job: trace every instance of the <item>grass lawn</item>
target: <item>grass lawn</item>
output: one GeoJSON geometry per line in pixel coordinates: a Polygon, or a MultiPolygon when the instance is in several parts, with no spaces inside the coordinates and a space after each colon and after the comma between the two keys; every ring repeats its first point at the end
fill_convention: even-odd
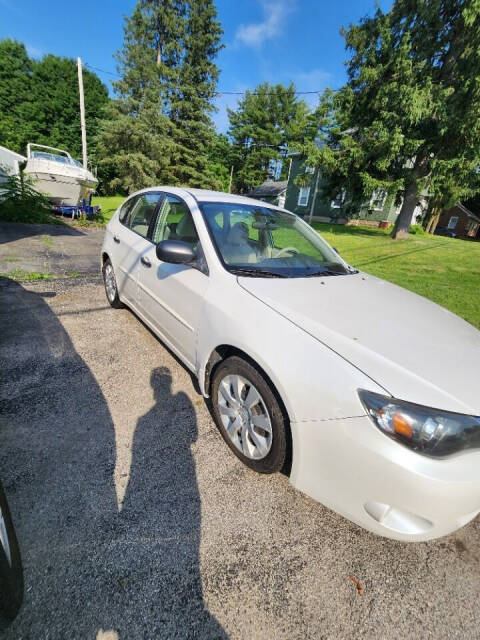
{"type": "Polygon", "coordinates": [[[393,241],[389,236],[389,232],[375,229],[313,223],[313,225],[329,243],[337,249],[345,260],[357,268],[411,290],[445,307],[480,329],[480,243],[429,235],[414,235],[404,240],[393,241]]]}
{"type": "Polygon", "coordinates": [[[92,200],[92,205],[101,205],[102,209],[101,214],[106,224],[113,215],[120,204],[125,200],[126,196],[120,196],[100,197],[94,196],[92,200]]]}

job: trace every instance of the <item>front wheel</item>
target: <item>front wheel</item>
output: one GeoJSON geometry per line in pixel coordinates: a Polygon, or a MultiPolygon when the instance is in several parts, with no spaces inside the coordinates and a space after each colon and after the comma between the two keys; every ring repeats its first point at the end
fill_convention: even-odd
{"type": "Polygon", "coordinates": [[[288,431],[287,419],[269,383],[260,370],[240,357],[231,356],[217,366],[213,374],[212,389],[213,411],[217,425],[225,441],[239,459],[247,466],[260,473],[272,473],[283,469],[287,457],[288,431]]]}
{"type": "Polygon", "coordinates": [[[0,628],[4,627],[9,621],[15,617],[21,605],[23,597],[23,574],[19,548],[5,494],[0,482],[0,621],[1,623],[0,628]]]}
{"type": "Polygon", "coordinates": [[[110,304],[113,308],[123,308],[124,304],[120,301],[113,265],[108,257],[103,264],[102,271],[104,282],[106,295],[108,300],[110,304]]]}

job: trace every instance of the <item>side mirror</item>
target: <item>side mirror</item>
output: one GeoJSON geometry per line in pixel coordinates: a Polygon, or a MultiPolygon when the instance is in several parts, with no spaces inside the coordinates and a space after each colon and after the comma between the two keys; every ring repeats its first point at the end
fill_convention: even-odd
{"type": "Polygon", "coordinates": [[[156,255],[159,260],[167,263],[178,264],[188,264],[194,261],[196,257],[196,254],[191,245],[185,242],[177,240],[162,240],[156,247],[156,255]]]}

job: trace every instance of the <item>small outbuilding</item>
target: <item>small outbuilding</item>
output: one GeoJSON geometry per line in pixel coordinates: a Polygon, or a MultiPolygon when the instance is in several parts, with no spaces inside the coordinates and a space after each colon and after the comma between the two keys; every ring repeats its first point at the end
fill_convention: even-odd
{"type": "Polygon", "coordinates": [[[288,181],[267,181],[247,194],[247,196],[273,204],[283,208],[285,206],[286,190],[287,192],[288,181]]]}
{"type": "Polygon", "coordinates": [[[480,239],[480,216],[474,213],[460,202],[453,207],[442,212],[437,224],[437,232],[442,233],[442,231],[446,232],[450,232],[459,238],[468,239],[480,239]]]}

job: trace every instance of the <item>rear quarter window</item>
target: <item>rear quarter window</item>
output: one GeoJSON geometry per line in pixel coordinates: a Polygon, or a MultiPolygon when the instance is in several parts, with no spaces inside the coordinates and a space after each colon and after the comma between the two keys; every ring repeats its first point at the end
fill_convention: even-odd
{"type": "Polygon", "coordinates": [[[138,198],[138,196],[129,199],[125,202],[121,206],[119,214],[119,219],[122,224],[127,224],[128,216],[138,198]]]}

